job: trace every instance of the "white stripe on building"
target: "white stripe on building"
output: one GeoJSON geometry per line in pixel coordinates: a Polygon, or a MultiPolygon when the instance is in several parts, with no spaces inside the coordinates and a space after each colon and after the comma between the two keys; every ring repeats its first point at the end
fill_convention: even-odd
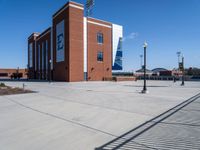
{"type": "Polygon", "coordinates": [[[83,36],[84,42],[84,74],[86,75],[88,71],[87,68],[87,52],[88,54],[87,45],[87,19],[88,18],[84,17],[84,38],[83,36]]]}

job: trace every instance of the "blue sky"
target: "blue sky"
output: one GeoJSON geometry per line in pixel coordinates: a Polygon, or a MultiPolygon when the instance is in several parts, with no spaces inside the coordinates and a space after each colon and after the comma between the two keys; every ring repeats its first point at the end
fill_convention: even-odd
{"type": "MultiPolygon", "coordinates": [[[[96,0],[93,12],[93,17],[94,17],[118,24],[124,25],[124,35],[125,39],[123,43],[124,59],[123,65],[125,71],[137,70],[140,66],[140,59],[139,55],[143,53],[142,45],[146,39],[148,45],[147,53],[148,55],[148,68],[152,69],[156,67],[162,67],[171,69],[177,66],[177,59],[176,52],[181,50],[185,57],[186,67],[200,67],[200,0],[96,0]]],[[[67,2],[67,0],[0,0],[0,68],[18,68],[16,67],[24,68],[27,63],[27,37],[33,32],[41,32],[50,26],[51,26],[51,17],[57,10],[67,2]]],[[[86,0],[74,0],[84,4],[86,0]]]]}

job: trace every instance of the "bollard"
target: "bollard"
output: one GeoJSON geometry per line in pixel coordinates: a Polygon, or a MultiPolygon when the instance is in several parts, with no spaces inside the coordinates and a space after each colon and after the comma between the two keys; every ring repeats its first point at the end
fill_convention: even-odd
{"type": "Polygon", "coordinates": [[[23,82],[23,91],[25,91],[25,84],[23,82]]]}

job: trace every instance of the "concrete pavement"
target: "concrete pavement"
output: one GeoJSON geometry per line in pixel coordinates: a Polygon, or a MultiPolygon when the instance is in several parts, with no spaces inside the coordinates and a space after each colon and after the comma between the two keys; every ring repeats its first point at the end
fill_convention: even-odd
{"type": "MultiPolygon", "coordinates": [[[[55,150],[92,150],[102,145],[128,131],[151,119],[165,111],[188,99],[200,91],[200,84],[197,82],[186,82],[186,86],[182,87],[177,83],[161,81],[148,81],[148,89],[150,93],[145,95],[140,93],[142,89],[142,81],[136,82],[91,82],[69,83],[52,83],[26,82],[26,88],[32,90],[37,91],[37,93],[7,96],[0,96],[0,149],[13,150],[36,150],[40,149],[55,150]]],[[[6,82],[7,85],[21,87],[23,83],[21,82],[6,82]]]]}
{"type": "Polygon", "coordinates": [[[134,129],[113,140],[102,146],[96,149],[97,150],[155,150],[199,150],[200,148],[200,94],[193,97],[174,107],[160,115],[154,118],[134,129]]]}

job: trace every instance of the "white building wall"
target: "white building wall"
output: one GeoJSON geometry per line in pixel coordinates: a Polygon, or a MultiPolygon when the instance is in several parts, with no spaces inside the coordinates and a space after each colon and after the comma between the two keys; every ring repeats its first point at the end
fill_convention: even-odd
{"type": "MultiPolygon", "coordinates": [[[[113,56],[112,61],[112,66],[116,65],[117,64],[115,63],[120,64],[119,61],[121,62],[121,66],[122,64],[122,60],[121,56],[117,56],[117,62],[116,59],[116,55],[117,53],[120,40],[122,41],[123,35],[123,27],[119,25],[113,24],[112,25],[112,54],[113,52],[112,56],[113,54],[112,58],[113,56]]],[[[122,68],[122,67],[123,66],[119,67],[122,68]]],[[[121,70],[120,68],[119,70],[121,70]]],[[[122,54],[122,51],[121,52],[122,54]]]]}
{"type": "Polygon", "coordinates": [[[84,73],[87,73],[87,19],[88,18],[84,17],[84,36],[83,34],[84,38],[83,36],[84,42],[84,73]]]}
{"type": "Polygon", "coordinates": [[[123,27],[119,25],[113,24],[112,27],[112,41],[113,55],[113,66],[114,64],[116,55],[118,46],[119,39],[122,38],[123,38],[123,27]]]}

